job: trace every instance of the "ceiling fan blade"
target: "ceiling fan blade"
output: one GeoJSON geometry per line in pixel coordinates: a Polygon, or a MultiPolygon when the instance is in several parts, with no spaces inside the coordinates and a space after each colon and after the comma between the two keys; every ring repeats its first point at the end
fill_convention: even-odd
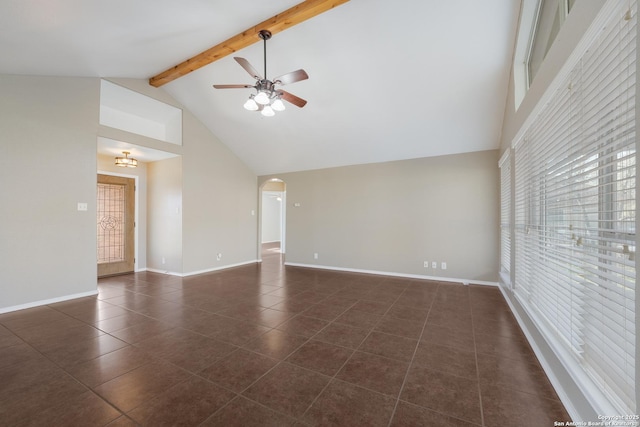
{"type": "Polygon", "coordinates": [[[307,101],[294,95],[290,93],[285,91],[279,90],[278,93],[280,94],[281,98],[301,108],[305,106],[307,102],[307,101]]]}
{"type": "Polygon", "coordinates": [[[273,80],[274,84],[277,83],[283,85],[290,84],[298,81],[305,80],[309,78],[308,74],[302,69],[300,69],[295,71],[288,73],[278,77],[273,80]]]}
{"type": "Polygon", "coordinates": [[[262,80],[263,79],[259,72],[249,63],[249,61],[241,57],[234,57],[235,60],[253,77],[258,80],[262,80]]]}
{"type": "Polygon", "coordinates": [[[217,89],[223,89],[242,88],[252,88],[255,86],[244,84],[226,84],[222,85],[214,84],[213,87],[217,89]]]}

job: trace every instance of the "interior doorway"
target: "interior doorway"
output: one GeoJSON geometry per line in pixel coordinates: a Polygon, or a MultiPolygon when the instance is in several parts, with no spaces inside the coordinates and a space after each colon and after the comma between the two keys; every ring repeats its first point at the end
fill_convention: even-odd
{"type": "Polygon", "coordinates": [[[260,193],[260,236],[261,259],[266,250],[269,253],[278,253],[284,255],[286,252],[286,184],[281,179],[273,179],[266,182],[261,186],[260,193]]]}
{"type": "Polygon", "coordinates": [[[98,277],[134,272],[135,256],[135,240],[134,236],[135,222],[135,179],[126,177],[97,174],[97,267],[98,277]]]}

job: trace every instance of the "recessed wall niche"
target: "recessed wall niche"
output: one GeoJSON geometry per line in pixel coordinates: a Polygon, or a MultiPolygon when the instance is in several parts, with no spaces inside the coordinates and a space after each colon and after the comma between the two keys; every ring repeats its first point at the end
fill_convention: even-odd
{"type": "Polygon", "coordinates": [[[100,113],[100,124],[177,145],[182,145],[182,110],[178,108],[104,80],[101,80],[100,113]]]}

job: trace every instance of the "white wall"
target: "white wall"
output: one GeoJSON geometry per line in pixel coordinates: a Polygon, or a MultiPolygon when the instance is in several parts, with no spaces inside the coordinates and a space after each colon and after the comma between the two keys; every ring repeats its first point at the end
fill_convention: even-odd
{"type": "MultiPolygon", "coordinates": [[[[234,154],[194,116],[164,91],[150,86],[146,80],[130,79],[109,79],[115,83],[183,109],[183,147],[178,147],[158,141],[152,145],[143,140],[136,143],[167,151],[182,154],[182,265],[180,270],[172,271],[187,275],[256,261],[258,238],[257,200],[258,196],[257,178],[239,158],[234,154]],[[217,253],[222,253],[222,259],[217,260],[217,253]]],[[[158,268],[154,256],[153,265],[149,259],[149,268],[158,268]]],[[[152,217],[154,213],[149,205],[148,218],[152,217]]],[[[149,174],[148,185],[152,186],[152,179],[149,174]]],[[[150,229],[148,234],[152,239],[152,233],[150,229]]],[[[152,249],[149,242],[149,256],[152,249]]]]}
{"type": "Polygon", "coordinates": [[[147,268],[157,271],[178,274],[183,273],[183,205],[182,201],[183,189],[183,183],[182,179],[183,169],[181,156],[154,162],[147,163],[147,176],[148,180],[147,195],[148,212],[147,217],[148,237],[147,268]]]}
{"type": "Polygon", "coordinates": [[[71,78],[0,75],[0,311],[31,305],[44,301],[95,292],[96,288],[96,132],[99,110],[99,78],[71,78]],[[87,203],[88,211],[77,211],[77,202],[87,203]]]}
{"type": "Polygon", "coordinates": [[[240,264],[255,262],[258,242],[257,227],[258,220],[257,211],[258,198],[257,177],[232,152],[207,130],[203,124],[190,114],[185,114],[184,157],[184,273],[189,274],[240,264]],[[218,261],[216,257],[220,253],[223,257],[218,261]]]}
{"type": "Polygon", "coordinates": [[[260,183],[272,178],[280,178],[287,183],[287,259],[288,263],[457,279],[480,282],[496,282],[498,275],[498,184],[497,151],[483,152],[392,162],[344,167],[260,177],[260,183]],[[438,268],[423,268],[424,261],[438,261],[438,268]],[[448,268],[444,271],[439,264],[444,261],[448,268]],[[318,260],[314,259],[314,253],[318,253],[318,260]]]}
{"type": "MultiPolygon", "coordinates": [[[[96,173],[98,168],[96,149],[97,136],[101,136],[171,152],[182,156],[148,168],[148,189],[153,200],[148,203],[147,220],[156,219],[156,203],[167,203],[166,208],[174,208],[181,202],[180,218],[168,218],[170,210],[159,212],[158,221],[180,221],[182,226],[163,236],[151,231],[157,224],[148,223],[147,252],[148,267],[184,274],[256,261],[257,248],[257,216],[250,213],[257,210],[257,185],[255,175],[191,114],[185,110],[183,117],[183,147],[99,125],[100,79],[0,75],[0,241],[0,311],[9,311],[50,301],[95,293],[97,280],[96,255],[96,173]],[[88,211],[77,211],[78,202],[87,203],[88,211]],[[217,262],[211,253],[224,252],[223,260],[217,262]],[[161,263],[163,249],[168,249],[165,264],[161,263]],[[159,243],[153,239],[168,237],[159,243]]],[[[129,79],[110,79],[114,82],[182,109],[165,91],[149,86],[145,80],[129,79]]]]}

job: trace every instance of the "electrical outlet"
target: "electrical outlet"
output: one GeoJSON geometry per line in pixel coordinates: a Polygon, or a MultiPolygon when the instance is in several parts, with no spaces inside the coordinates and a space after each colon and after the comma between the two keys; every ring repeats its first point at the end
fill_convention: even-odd
{"type": "Polygon", "coordinates": [[[316,259],[317,261],[318,257],[318,253],[314,253],[314,259],[316,259]]]}
{"type": "Polygon", "coordinates": [[[219,261],[222,259],[222,253],[218,253],[216,258],[218,262],[219,261]]]}
{"type": "Polygon", "coordinates": [[[432,262],[432,267],[433,269],[437,269],[437,262],[435,261],[432,262]]]}
{"type": "Polygon", "coordinates": [[[424,261],[424,268],[429,268],[429,263],[428,261],[424,261]]]}
{"type": "Polygon", "coordinates": [[[166,261],[165,257],[162,257],[161,261],[163,265],[167,262],[166,261]]]}
{"type": "Polygon", "coordinates": [[[441,262],[441,268],[442,270],[446,270],[447,268],[447,263],[445,262],[441,262]]]}

